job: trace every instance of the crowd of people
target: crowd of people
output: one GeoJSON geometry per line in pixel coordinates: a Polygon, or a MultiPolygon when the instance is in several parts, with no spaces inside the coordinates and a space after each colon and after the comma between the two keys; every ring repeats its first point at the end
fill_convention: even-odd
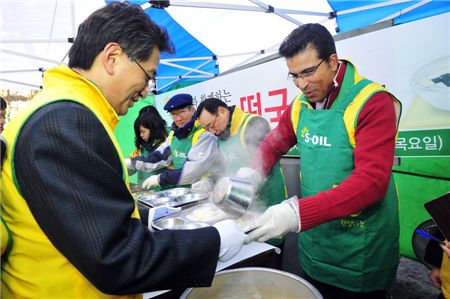
{"type": "MultiPolygon", "coordinates": [[[[81,24],[69,54],[69,64],[45,71],[42,91],[10,121],[3,134],[8,146],[2,162],[2,298],[111,298],[118,295],[132,297],[138,294],[155,290],[210,286],[218,263],[230,259],[248,242],[280,241],[289,232],[297,233],[300,263],[306,277],[325,298],[386,298],[386,291],[394,281],[399,260],[399,222],[397,193],[391,172],[401,107],[399,100],[382,86],[360,75],[351,61],[338,58],[333,36],[320,24],[302,24],[285,38],[279,49],[279,54],[285,58],[289,76],[300,92],[285,111],[278,125],[272,130],[264,118],[243,111],[216,98],[208,98],[195,107],[191,95],[183,93],[171,97],[163,107],[173,120],[170,128],[152,105],[142,108],[134,124],[136,150],[125,159],[113,132],[121,116],[141,98],[146,97],[150,85],[154,84],[161,53],[175,51],[166,30],[155,24],[139,6],[113,2],[93,13],[81,24]],[[185,186],[201,192],[210,192],[219,177],[234,176],[249,179],[258,191],[256,196],[268,208],[245,230],[229,219],[209,227],[191,230],[149,230],[155,210],[138,206],[131,193],[128,176],[138,171],[138,184],[147,189],[162,189],[185,186]],[[301,195],[288,198],[284,176],[279,161],[295,144],[299,148],[301,176],[301,195]],[[325,143],[311,143],[313,136],[322,137],[325,143]]],[[[447,277],[440,272],[444,295],[448,296],[447,277]]]]}

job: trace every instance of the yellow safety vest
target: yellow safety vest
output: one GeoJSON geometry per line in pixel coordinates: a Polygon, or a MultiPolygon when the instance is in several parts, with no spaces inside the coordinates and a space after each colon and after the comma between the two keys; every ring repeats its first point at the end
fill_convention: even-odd
{"type": "MultiPolygon", "coordinates": [[[[54,246],[36,222],[26,202],[19,192],[16,182],[13,160],[16,141],[24,124],[33,113],[45,105],[57,101],[68,100],[82,104],[95,114],[104,127],[115,147],[119,156],[123,156],[113,132],[119,120],[116,113],[97,87],[91,82],[64,66],[60,66],[46,72],[44,78],[44,88],[9,124],[3,133],[9,144],[2,171],[2,217],[11,231],[14,242],[6,260],[2,264],[1,275],[2,285],[1,292],[2,298],[115,298],[118,297],[104,294],[88,281],[54,246]]],[[[125,165],[122,165],[123,170],[123,178],[128,187],[128,177],[125,165]]],[[[131,217],[140,218],[136,203],[131,217]]],[[[126,296],[130,298],[135,296],[126,296]]]]}
{"type": "Polygon", "coordinates": [[[450,258],[446,255],[448,254],[444,253],[440,271],[441,287],[442,292],[445,298],[450,298],[450,258]]]}

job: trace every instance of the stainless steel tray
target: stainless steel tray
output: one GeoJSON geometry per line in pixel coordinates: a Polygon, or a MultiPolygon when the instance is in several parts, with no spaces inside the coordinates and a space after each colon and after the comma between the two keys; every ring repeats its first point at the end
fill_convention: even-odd
{"type": "Polygon", "coordinates": [[[233,218],[221,210],[211,202],[204,202],[195,204],[184,209],[179,212],[160,219],[154,222],[152,226],[157,230],[170,229],[174,230],[187,229],[195,229],[210,226],[222,220],[229,219],[233,219],[242,229],[249,225],[260,214],[255,212],[250,211],[238,218],[233,218]]]}
{"type": "Polygon", "coordinates": [[[209,195],[205,193],[200,193],[194,192],[187,188],[175,188],[162,191],[144,194],[137,196],[138,201],[149,206],[154,207],[165,205],[172,207],[177,207],[185,205],[191,203],[200,201],[208,198],[209,195]]]}

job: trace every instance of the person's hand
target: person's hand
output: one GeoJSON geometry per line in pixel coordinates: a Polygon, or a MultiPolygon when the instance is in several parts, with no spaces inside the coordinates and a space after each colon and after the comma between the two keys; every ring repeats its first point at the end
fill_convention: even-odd
{"type": "Polygon", "coordinates": [[[444,241],[445,245],[440,244],[440,246],[444,252],[448,257],[450,260],[450,242],[447,240],[444,241]]]}
{"type": "Polygon", "coordinates": [[[430,279],[434,286],[435,286],[439,289],[441,289],[440,269],[441,268],[433,268],[430,273],[430,279]]]}
{"type": "Polygon", "coordinates": [[[137,160],[134,166],[137,169],[135,170],[143,171],[145,170],[144,163],[143,161],[137,160]]]}
{"type": "Polygon", "coordinates": [[[132,163],[131,159],[125,159],[125,164],[128,170],[135,170],[134,164],[132,163]]]}
{"type": "Polygon", "coordinates": [[[144,181],[142,185],[142,188],[146,189],[150,189],[150,188],[159,186],[159,175],[155,175],[151,176],[144,181]]]}
{"type": "Polygon", "coordinates": [[[296,196],[286,200],[279,204],[270,207],[249,226],[243,229],[248,233],[248,241],[253,241],[264,242],[271,239],[282,237],[289,232],[300,232],[300,218],[298,204],[298,200],[296,196]]]}
{"type": "Polygon", "coordinates": [[[210,180],[206,178],[202,178],[202,179],[192,184],[191,188],[194,192],[203,193],[207,193],[211,191],[212,191],[212,184],[210,180]]]}
{"type": "Polygon", "coordinates": [[[143,161],[139,160],[137,160],[134,167],[137,168],[135,169],[143,172],[145,172],[147,170],[145,166],[145,163],[143,161]]]}
{"type": "Polygon", "coordinates": [[[259,188],[262,182],[262,178],[260,173],[257,171],[251,168],[247,167],[241,167],[236,174],[236,177],[241,178],[251,179],[253,186],[257,189],[259,188]]]}
{"type": "Polygon", "coordinates": [[[220,242],[219,261],[223,262],[228,260],[235,256],[239,252],[247,238],[239,226],[233,220],[228,219],[219,222],[213,225],[218,231],[220,236],[220,242]]]}

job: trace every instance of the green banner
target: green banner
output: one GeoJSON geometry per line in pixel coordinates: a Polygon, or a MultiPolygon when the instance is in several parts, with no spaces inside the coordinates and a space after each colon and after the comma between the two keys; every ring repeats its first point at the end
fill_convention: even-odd
{"type": "Polygon", "coordinates": [[[406,157],[419,157],[450,156],[450,131],[449,127],[444,129],[419,130],[405,131],[400,131],[396,144],[395,156],[406,157]]]}
{"type": "MultiPolygon", "coordinates": [[[[445,128],[443,129],[420,130],[400,131],[396,144],[395,156],[404,157],[450,157],[450,128],[445,128]]],[[[290,149],[288,153],[284,156],[293,157],[298,157],[299,154],[297,145],[290,149]]]]}

